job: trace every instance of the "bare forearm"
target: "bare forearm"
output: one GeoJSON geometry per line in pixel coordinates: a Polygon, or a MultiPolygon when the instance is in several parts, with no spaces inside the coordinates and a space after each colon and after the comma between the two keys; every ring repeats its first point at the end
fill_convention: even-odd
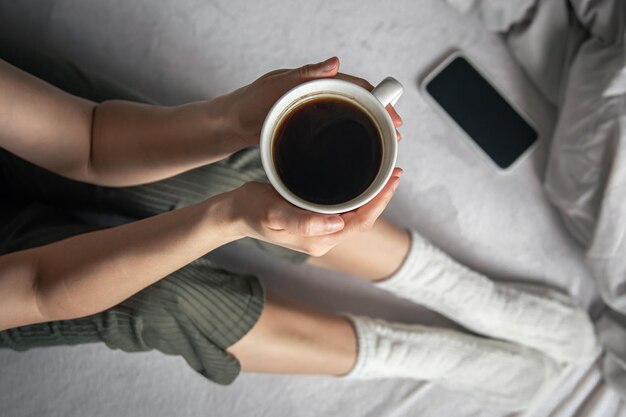
{"type": "Polygon", "coordinates": [[[237,238],[226,215],[228,211],[225,207],[228,203],[221,195],[202,203],[156,216],[127,225],[77,236],[36,249],[35,283],[39,310],[43,321],[73,318],[96,313],[117,304],[144,288],[216,248],[237,238]]]}
{"type": "Polygon", "coordinates": [[[227,116],[228,110],[222,97],[212,101],[192,103],[175,107],[152,106],[122,101],[109,101],[101,104],[94,110],[88,182],[111,186],[127,186],[156,181],[204,165],[223,159],[244,146],[233,134],[232,124],[227,116]]]}
{"type": "Polygon", "coordinates": [[[99,104],[70,95],[0,60],[0,146],[37,165],[63,176],[85,182],[113,186],[127,186],[156,181],[196,167],[220,160],[246,145],[237,133],[237,117],[232,117],[232,103],[226,95],[210,101],[192,103],[176,107],[154,106],[122,101],[109,101],[99,104]]]}

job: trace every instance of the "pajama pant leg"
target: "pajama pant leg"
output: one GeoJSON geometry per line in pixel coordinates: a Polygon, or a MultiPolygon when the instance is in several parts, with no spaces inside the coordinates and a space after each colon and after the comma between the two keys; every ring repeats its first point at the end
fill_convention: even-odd
{"type": "MultiPolygon", "coordinates": [[[[258,279],[252,275],[236,274],[222,269],[205,259],[200,258],[141,291],[118,305],[103,312],[79,319],[56,321],[19,327],[0,332],[0,348],[23,350],[38,347],[104,342],[108,347],[129,352],[156,350],[169,354],[182,356],[191,367],[209,379],[221,384],[230,384],[241,370],[238,361],[224,350],[245,335],[257,321],[263,309],[264,299],[263,289],[258,279]]],[[[92,231],[95,227],[82,224],[63,210],[37,203],[20,206],[0,204],[0,255],[57,241],[75,235],[92,231]]]]}

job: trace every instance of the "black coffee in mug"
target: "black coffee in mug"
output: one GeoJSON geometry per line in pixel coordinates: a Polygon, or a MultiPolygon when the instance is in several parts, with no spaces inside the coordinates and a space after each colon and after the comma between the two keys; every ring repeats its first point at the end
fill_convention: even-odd
{"type": "Polygon", "coordinates": [[[368,188],[378,174],[382,161],[382,142],[378,128],[370,116],[354,104],[339,98],[323,97],[305,102],[288,114],[278,126],[273,144],[273,156],[276,169],[285,186],[299,197],[313,203],[330,205],[346,202],[358,196],[368,188]]]}

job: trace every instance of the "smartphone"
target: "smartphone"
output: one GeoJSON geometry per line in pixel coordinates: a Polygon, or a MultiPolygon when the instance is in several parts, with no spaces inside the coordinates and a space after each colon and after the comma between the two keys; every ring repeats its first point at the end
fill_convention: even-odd
{"type": "Polygon", "coordinates": [[[501,169],[508,169],[538,141],[538,134],[528,118],[511,104],[461,52],[457,51],[448,57],[430,73],[425,77],[421,84],[421,89],[434,105],[443,111],[444,116],[459,128],[461,132],[483,152],[501,169]]]}

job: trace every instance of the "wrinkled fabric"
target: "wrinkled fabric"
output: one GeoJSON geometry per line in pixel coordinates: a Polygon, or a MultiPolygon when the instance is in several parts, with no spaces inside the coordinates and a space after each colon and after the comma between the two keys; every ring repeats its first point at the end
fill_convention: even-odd
{"type": "Polygon", "coordinates": [[[571,234],[586,247],[586,261],[608,308],[597,324],[597,330],[606,350],[604,361],[604,376],[626,399],[626,316],[626,278],[626,49],[625,44],[626,2],[622,0],[528,0],[517,2],[503,2],[483,0],[449,0],[459,10],[477,15],[489,29],[503,33],[514,56],[546,98],[558,109],[558,121],[552,140],[544,182],[547,196],[559,210],[571,234]]]}

